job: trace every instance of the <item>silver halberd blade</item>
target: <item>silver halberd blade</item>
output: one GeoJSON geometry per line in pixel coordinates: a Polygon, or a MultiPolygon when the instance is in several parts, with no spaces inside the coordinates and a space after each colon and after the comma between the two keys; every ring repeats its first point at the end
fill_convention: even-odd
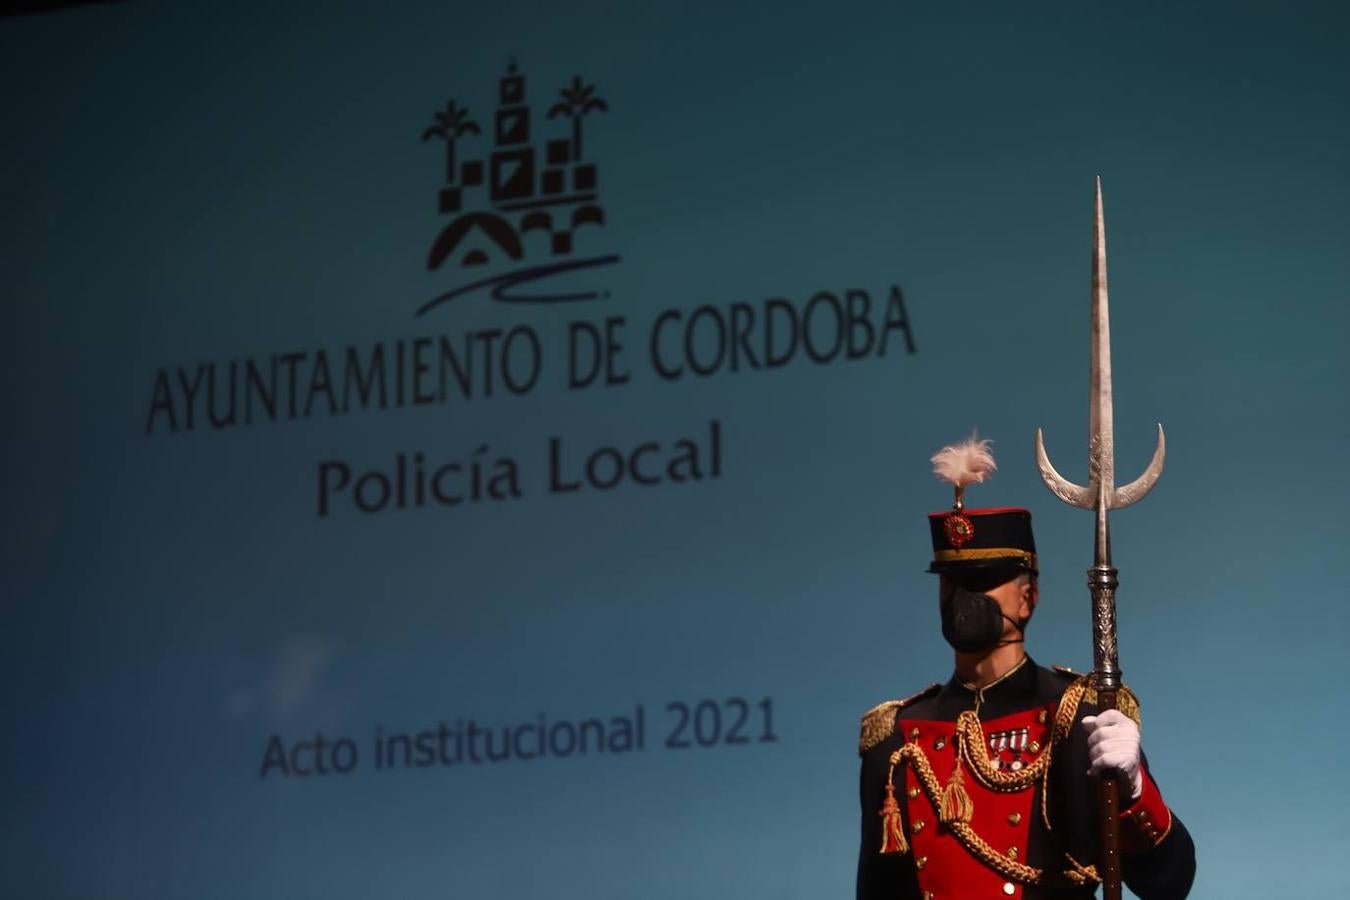
{"type": "Polygon", "coordinates": [[[1143,475],[1122,488],[1115,488],[1112,386],[1104,213],[1100,176],[1096,187],[1092,274],[1089,469],[1089,483],[1086,487],[1075,484],[1062,477],[1050,462],[1044,446],[1042,431],[1038,428],[1036,438],[1036,459],[1043,481],[1054,494],[1067,504],[1088,509],[1096,509],[1100,497],[1102,509],[1118,509],[1136,502],[1148,493],[1161,475],[1165,458],[1165,436],[1160,423],[1153,457],[1143,475]]]}

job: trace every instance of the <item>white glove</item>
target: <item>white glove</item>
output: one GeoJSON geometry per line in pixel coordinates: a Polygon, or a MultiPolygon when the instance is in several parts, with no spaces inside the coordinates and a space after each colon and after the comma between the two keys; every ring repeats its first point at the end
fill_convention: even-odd
{"type": "Polygon", "coordinates": [[[1121,772],[1128,778],[1132,786],[1131,800],[1137,800],[1142,795],[1143,783],[1140,762],[1140,735],[1138,725],[1130,718],[1118,710],[1111,709],[1094,716],[1085,716],[1081,722],[1087,731],[1090,766],[1088,774],[1093,775],[1112,770],[1121,772]]]}

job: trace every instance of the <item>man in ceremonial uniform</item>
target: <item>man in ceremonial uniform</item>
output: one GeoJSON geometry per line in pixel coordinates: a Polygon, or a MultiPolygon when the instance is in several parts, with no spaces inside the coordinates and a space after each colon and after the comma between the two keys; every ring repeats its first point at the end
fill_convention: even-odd
{"type": "Polygon", "coordinates": [[[1096,777],[1118,777],[1121,787],[1121,860],[1125,884],[1143,900],[1178,900],[1188,895],[1195,871],[1194,846],[1183,824],[1167,805],[1140,749],[1138,702],[1126,688],[1118,695],[1118,709],[1096,714],[1096,695],[1090,677],[1038,666],[1024,651],[1023,636],[1037,604],[1037,561],[1029,511],[1017,508],[966,510],[962,501],[966,486],[985,480],[995,467],[985,440],[945,448],[933,458],[936,473],[956,487],[956,506],[929,516],[934,554],[930,571],[938,574],[942,633],[955,651],[955,674],[944,684],[936,684],[906,699],[885,702],[864,715],[860,740],[862,833],[857,883],[858,900],[935,900],[1006,897],[1065,900],[1095,896],[1099,813],[1096,777]]]}

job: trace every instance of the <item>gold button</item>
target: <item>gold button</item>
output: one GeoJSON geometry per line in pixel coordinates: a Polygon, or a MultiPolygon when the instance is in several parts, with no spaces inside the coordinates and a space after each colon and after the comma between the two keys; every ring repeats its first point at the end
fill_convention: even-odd
{"type": "Polygon", "coordinates": [[[1015,826],[1019,824],[1022,818],[1021,814],[1016,812],[1008,815],[1008,821],[1010,825],[1015,826]]]}
{"type": "Polygon", "coordinates": [[[945,737],[938,737],[934,745],[934,750],[942,750],[946,745],[946,741],[945,737]]]}
{"type": "Polygon", "coordinates": [[[908,789],[907,794],[910,799],[916,799],[920,793],[920,789],[916,786],[908,789]]]}
{"type": "Polygon", "coordinates": [[[930,891],[925,891],[923,895],[923,900],[934,900],[934,894],[930,891]]]}
{"type": "Polygon", "coordinates": [[[1011,896],[1016,892],[1016,888],[1014,884],[1010,882],[1005,882],[1002,889],[1004,894],[1011,896]]]}
{"type": "Polygon", "coordinates": [[[922,820],[916,820],[912,825],[912,833],[917,833],[922,831],[926,827],[926,823],[922,820]]]}
{"type": "Polygon", "coordinates": [[[1048,718],[1048,714],[1047,710],[1042,709],[1038,715],[1038,722],[1042,724],[1046,723],[1048,718]]]}
{"type": "Polygon", "coordinates": [[[1013,846],[1009,848],[1007,855],[1010,859],[1015,860],[1018,858],[1019,852],[1018,847],[1013,846]]]}
{"type": "Polygon", "coordinates": [[[1041,746],[1039,742],[1033,740],[1028,744],[1028,749],[1032,754],[1039,752],[1041,746]]]}
{"type": "Polygon", "coordinates": [[[910,733],[911,740],[917,740],[920,735],[920,731],[917,727],[913,727],[910,733]]]}
{"type": "Polygon", "coordinates": [[[917,869],[922,870],[926,865],[929,859],[925,856],[923,857],[918,857],[915,861],[915,865],[917,869]]]}

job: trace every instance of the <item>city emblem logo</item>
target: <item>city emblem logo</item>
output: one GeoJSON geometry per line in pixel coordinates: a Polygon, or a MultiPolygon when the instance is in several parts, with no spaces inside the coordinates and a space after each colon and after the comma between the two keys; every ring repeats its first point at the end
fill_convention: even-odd
{"type": "Polygon", "coordinates": [[[599,199],[598,166],[584,154],[583,121],[597,113],[608,112],[608,104],[579,75],[559,91],[560,100],[549,108],[545,121],[570,119],[570,129],[532,143],[531,109],[526,102],[526,80],[513,61],[499,82],[491,149],[486,158],[462,159],[458,151],[470,136],[482,136],[482,130],[467,109],[451,99],[422,133],[422,142],[444,142],[444,183],[437,194],[438,212],[450,219],[433,241],[427,260],[427,269],[459,272],[468,279],[420,305],[418,317],[458,297],[486,289],[495,301],[511,303],[541,303],[589,300],[602,296],[600,289],[548,289],[538,283],[579,270],[612,265],[621,259],[615,254],[574,257],[581,236],[604,228],[607,218],[599,199]],[[474,279],[475,272],[510,264],[509,271],[474,279]]]}

